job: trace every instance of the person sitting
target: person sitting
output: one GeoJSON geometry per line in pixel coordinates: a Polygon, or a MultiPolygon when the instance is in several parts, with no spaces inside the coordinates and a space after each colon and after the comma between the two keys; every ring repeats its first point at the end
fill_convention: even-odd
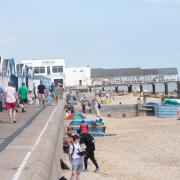
{"type": "Polygon", "coordinates": [[[67,133],[68,137],[71,137],[73,133],[72,127],[68,126],[67,129],[67,133]]]}

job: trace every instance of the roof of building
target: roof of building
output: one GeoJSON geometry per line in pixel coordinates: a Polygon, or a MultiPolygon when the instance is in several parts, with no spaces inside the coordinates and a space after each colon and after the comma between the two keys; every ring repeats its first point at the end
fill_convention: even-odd
{"type": "Polygon", "coordinates": [[[161,68],[157,69],[142,69],[142,74],[145,75],[165,75],[178,74],[178,72],[177,68],[161,68]]]}
{"type": "Polygon", "coordinates": [[[177,75],[178,73],[178,72],[177,68],[168,68],[150,69],[132,68],[126,68],[110,69],[106,69],[99,68],[95,69],[91,69],[91,77],[94,78],[105,78],[121,76],[134,76],[151,75],[175,75],[173,74],[177,75]]]}

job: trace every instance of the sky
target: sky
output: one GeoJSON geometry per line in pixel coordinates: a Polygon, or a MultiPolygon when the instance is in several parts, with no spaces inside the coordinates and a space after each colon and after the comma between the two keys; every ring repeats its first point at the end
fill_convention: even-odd
{"type": "Polygon", "coordinates": [[[14,58],[19,62],[24,59],[64,58],[68,66],[83,66],[88,65],[94,68],[125,68],[134,67],[149,68],[172,67],[180,68],[180,0],[0,0],[0,56],[7,58],[14,58]]]}

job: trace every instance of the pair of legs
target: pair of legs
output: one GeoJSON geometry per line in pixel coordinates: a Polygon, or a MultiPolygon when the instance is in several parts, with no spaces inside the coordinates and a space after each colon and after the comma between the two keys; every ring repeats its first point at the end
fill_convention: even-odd
{"type": "Polygon", "coordinates": [[[100,116],[99,108],[97,108],[95,109],[97,117],[101,117],[100,116]]]}
{"type": "Polygon", "coordinates": [[[39,94],[39,100],[41,105],[41,102],[44,108],[45,105],[45,95],[43,94],[39,94]]]}
{"type": "Polygon", "coordinates": [[[60,95],[60,99],[63,99],[63,93],[61,91],[60,95]]]}
{"type": "Polygon", "coordinates": [[[22,112],[26,112],[25,109],[25,105],[27,102],[27,100],[25,99],[21,99],[20,102],[22,108],[22,112]]]}
{"type": "Polygon", "coordinates": [[[54,102],[57,103],[58,103],[58,95],[55,96],[54,94],[54,102]]]}
{"type": "Polygon", "coordinates": [[[16,123],[16,112],[15,108],[13,109],[8,109],[9,113],[10,120],[11,124],[12,122],[16,123]]]}
{"type": "Polygon", "coordinates": [[[86,112],[86,108],[85,110],[86,106],[85,104],[82,104],[82,112],[85,113],[86,112]]]}
{"type": "Polygon", "coordinates": [[[16,123],[16,102],[12,103],[10,103],[6,102],[6,107],[9,113],[10,120],[11,124],[12,122],[16,123]]]}
{"type": "Polygon", "coordinates": [[[75,180],[75,176],[76,178],[76,180],[80,180],[80,171],[78,170],[76,171],[72,171],[71,177],[70,180],[75,180]]]}
{"type": "Polygon", "coordinates": [[[72,172],[70,180],[75,180],[76,177],[76,180],[80,180],[80,173],[83,169],[83,159],[81,158],[76,158],[78,159],[74,159],[71,161],[72,165],[72,172]]]}
{"type": "Polygon", "coordinates": [[[84,159],[84,164],[86,171],[87,169],[87,164],[89,157],[90,159],[93,163],[95,166],[97,170],[99,167],[95,159],[94,154],[94,150],[87,150],[87,153],[84,159]]]}

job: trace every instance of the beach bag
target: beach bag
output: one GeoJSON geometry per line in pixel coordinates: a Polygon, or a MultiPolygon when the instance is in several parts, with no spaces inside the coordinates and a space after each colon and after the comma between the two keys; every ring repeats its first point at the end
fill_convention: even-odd
{"type": "Polygon", "coordinates": [[[47,105],[50,106],[52,105],[52,100],[51,96],[47,96],[47,105]]]}
{"type": "Polygon", "coordinates": [[[99,102],[98,104],[98,108],[101,109],[101,106],[99,102]]]}

